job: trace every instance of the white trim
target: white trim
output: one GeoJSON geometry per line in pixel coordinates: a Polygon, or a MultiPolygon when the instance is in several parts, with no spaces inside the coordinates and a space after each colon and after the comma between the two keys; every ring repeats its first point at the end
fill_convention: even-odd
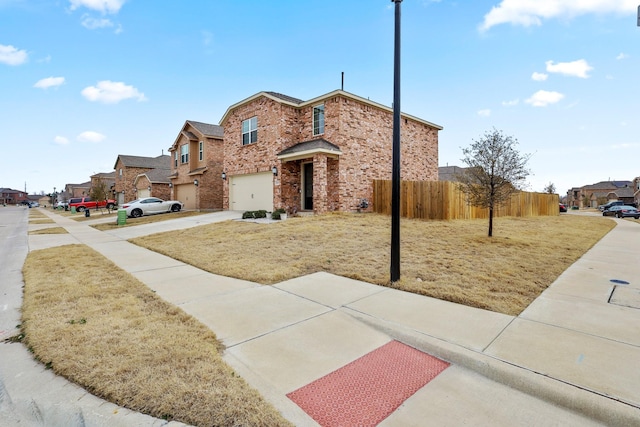
{"type": "Polygon", "coordinates": [[[338,158],[343,153],[340,151],[335,151],[327,149],[312,149],[283,155],[278,155],[277,158],[285,162],[303,159],[306,158],[313,157],[314,154],[319,153],[325,154],[329,157],[334,158],[338,158]]]}

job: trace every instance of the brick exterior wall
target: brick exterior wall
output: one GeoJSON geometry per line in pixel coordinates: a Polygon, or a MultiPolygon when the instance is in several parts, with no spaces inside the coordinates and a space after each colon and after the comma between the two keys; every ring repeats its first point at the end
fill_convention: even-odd
{"type": "Polygon", "coordinates": [[[223,206],[223,181],[221,177],[223,169],[224,148],[222,138],[207,137],[196,128],[187,122],[173,145],[169,150],[171,157],[172,186],[170,196],[171,200],[176,198],[175,186],[182,184],[191,184],[198,179],[198,185],[196,189],[196,210],[221,210],[223,206]],[[189,144],[189,160],[186,164],[181,162],[180,148],[185,144],[189,144]],[[203,141],[203,160],[199,160],[199,141],[203,141]],[[192,141],[184,134],[189,132],[198,138],[192,141]],[[175,153],[179,154],[176,167],[175,153]]]}
{"type": "MultiPolygon", "coordinates": [[[[341,91],[337,91],[295,107],[263,95],[233,106],[226,114],[221,125],[225,127],[224,150],[224,168],[228,176],[268,171],[275,165],[280,172],[274,181],[274,207],[285,207],[291,213],[302,208],[301,192],[302,163],[314,162],[313,203],[314,212],[319,213],[330,211],[355,211],[363,198],[372,201],[374,179],[391,179],[392,163],[392,141],[393,119],[391,110],[341,91]],[[277,156],[280,152],[301,142],[312,140],[322,138],[340,148],[342,154],[336,159],[318,151],[307,158],[281,162],[277,156]],[[242,121],[258,116],[258,142],[242,146],[242,121]],[[325,127],[323,135],[313,135],[313,107],[321,104],[325,105],[325,127]]],[[[403,115],[401,126],[401,175],[403,180],[438,180],[438,128],[418,119],[403,115]]],[[[226,210],[229,206],[228,179],[225,183],[223,205],[226,210]]]]}
{"type": "Polygon", "coordinates": [[[151,170],[150,168],[132,167],[125,167],[119,159],[116,163],[116,170],[114,187],[116,194],[116,200],[118,200],[117,193],[121,193],[124,189],[124,195],[123,202],[128,202],[137,199],[137,193],[133,190],[137,189],[134,185],[136,177],[141,174],[151,170]],[[122,175],[120,175],[120,170],[122,170],[122,175]]]}

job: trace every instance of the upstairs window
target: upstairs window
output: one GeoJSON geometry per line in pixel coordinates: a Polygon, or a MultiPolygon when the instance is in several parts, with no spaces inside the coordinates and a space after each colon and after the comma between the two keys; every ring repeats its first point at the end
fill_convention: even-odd
{"type": "Polygon", "coordinates": [[[180,160],[182,164],[187,163],[188,163],[189,159],[189,145],[187,144],[185,144],[180,147],[180,160]]]}
{"type": "Polygon", "coordinates": [[[324,104],[313,107],[313,135],[319,135],[324,133],[325,118],[324,113],[324,104]]]}
{"type": "Polygon", "coordinates": [[[203,153],[204,145],[203,141],[199,141],[199,160],[202,161],[203,159],[203,153]]]}
{"type": "Polygon", "coordinates": [[[242,144],[245,145],[251,144],[257,142],[257,117],[253,117],[250,119],[244,120],[242,123],[242,144]]]}

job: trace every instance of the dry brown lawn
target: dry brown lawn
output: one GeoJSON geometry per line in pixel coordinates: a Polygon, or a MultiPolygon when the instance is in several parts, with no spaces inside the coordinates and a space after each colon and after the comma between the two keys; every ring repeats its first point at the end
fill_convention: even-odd
{"type": "Polygon", "coordinates": [[[40,361],[55,372],[84,387],[92,393],[127,408],[161,418],[180,421],[198,426],[279,426],[290,425],[279,413],[229,367],[221,359],[222,345],[209,329],[178,308],[163,301],[144,285],[96,252],[81,244],[29,252],[23,271],[25,280],[22,329],[25,343],[40,361]],[[51,280],[50,271],[56,271],[55,280],[51,280]]]}
{"type": "Polygon", "coordinates": [[[47,228],[38,230],[33,230],[28,232],[29,235],[53,234],[66,234],[68,233],[66,229],[62,227],[51,227],[47,228]]]}
{"type": "Polygon", "coordinates": [[[203,214],[207,212],[187,211],[182,211],[178,212],[175,212],[145,216],[137,218],[127,218],[125,225],[117,225],[115,215],[113,223],[94,224],[92,227],[102,231],[116,229],[124,227],[146,224],[180,218],[195,216],[203,214]]]}
{"type": "Polygon", "coordinates": [[[401,281],[389,284],[390,217],[373,214],[329,214],[320,216],[295,218],[272,224],[232,221],[136,238],[132,242],[216,274],[269,284],[320,271],[326,272],[511,315],[518,315],[569,266],[616,225],[608,218],[571,215],[525,218],[496,218],[494,225],[494,237],[487,238],[487,220],[429,221],[402,219],[401,224],[401,281]]]}

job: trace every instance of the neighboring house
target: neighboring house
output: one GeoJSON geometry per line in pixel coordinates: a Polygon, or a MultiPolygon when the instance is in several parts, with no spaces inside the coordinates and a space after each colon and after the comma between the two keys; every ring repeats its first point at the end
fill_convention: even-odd
{"type": "Polygon", "coordinates": [[[170,178],[171,170],[167,168],[156,168],[140,174],[135,178],[134,183],[136,198],[151,197],[151,196],[170,201],[171,197],[170,178]]]}
{"type": "MultiPolygon", "coordinates": [[[[341,90],[337,90],[306,101],[273,92],[260,92],[229,107],[219,124],[224,128],[224,180],[223,209],[248,210],[283,208],[292,213],[303,211],[322,213],[330,211],[355,211],[372,201],[374,179],[391,179],[392,159],[393,109],[341,90]]],[[[442,127],[413,116],[401,114],[401,179],[406,180],[438,180],[438,133],[442,127]]]]}
{"type": "Polygon", "coordinates": [[[634,201],[639,208],[640,208],[640,177],[637,177],[633,179],[632,187],[634,191],[634,201]]]}
{"type": "Polygon", "coordinates": [[[450,181],[454,182],[458,181],[457,176],[463,174],[467,168],[464,168],[456,166],[447,166],[443,167],[438,167],[438,181],[450,181]]]}
{"type": "Polygon", "coordinates": [[[202,210],[221,210],[223,206],[223,179],[222,179],[224,151],[223,142],[224,134],[222,126],[187,120],[169,150],[172,158],[171,165],[171,199],[182,201],[185,209],[202,210]]]}
{"type": "Polygon", "coordinates": [[[572,207],[587,208],[587,207],[596,208],[600,205],[612,200],[620,200],[626,203],[633,203],[634,197],[633,185],[631,181],[602,181],[595,184],[579,187],[575,187],[569,190],[567,194],[567,204],[572,207]]]}
{"type": "Polygon", "coordinates": [[[91,187],[93,188],[99,180],[103,182],[107,191],[107,198],[115,199],[115,171],[105,173],[98,173],[91,176],[91,187]]]}
{"type": "Polygon", "coordinates": [[[91,181],[79,184],[66,184],[65,188],[65,192],[69,198],[74,197],[79,197],[88,196],[90,191],[91,185],[91,181]]]}
{"type": "Polygon", "coordinates": [[[120,206],[128,201],[134,200],[138,198],[136,183],[138,176],[155,169],[162,169],[166,170],[170,169],[170,155],[163,155],[156,157],[149,157],[125,155],[118,155],[114,167],[115,171],[114,182],[115,199],[120,206]]]}
{"type": "Polygon", "coordinates": [[[28,200],[28,196],[26,192],[15,190],[8,188],[0,188],[0,199],[2,204],[10,205],[19,204],[26,200],[28,200]]]}

